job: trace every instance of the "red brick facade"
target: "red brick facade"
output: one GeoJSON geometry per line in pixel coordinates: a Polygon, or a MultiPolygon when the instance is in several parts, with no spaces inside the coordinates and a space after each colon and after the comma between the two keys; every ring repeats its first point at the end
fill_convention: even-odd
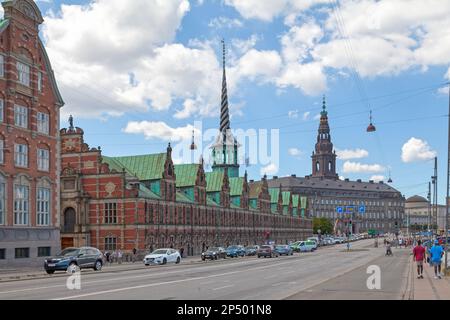
{"type": "MultiPolygon", "coordinates": [[[[175,201],[175,179],[170,145],[167,150],[167,156],[161,181],[161,199],[153,199],[141,196],[138,189],[139,181],[125,172],[112,171],[102,160],[101,150],[89,147],[83,140],[83,130],[79,128],[61,129],[61,142],[62,146],[61,205],[62,246],[92,245],[102,250],[121,249],[130,253],[134,247],[141,252],[162,247],[184,248],[187,254],[199,254],[205,246],[217,245],[263,243],[269,234],[272,240],[284,243],[291,240],[299,240],[312,234],[312,224],[310,219],[270,213],[270,198],[267,192],[267,182],[258,198],[258,207],[263,210],[248,210],[248,203],[242,208],[230,208],[229,191],[228,183],[224,183],[221,192],[221,206],[206,205],[204,171],[201,165],[197,174],[194,203],[175,201]],[[114,241],[114,245],[108,245],[109,241],[114,241]],[[115,218],[110,219],[112,211],[115,218]]],[[[248,185],[241,199],[248,200],[248,185]]]]}
{"type": "Polygon", "coordinates": [[[3,219],[0,219],[0,249],[5,250],[6,262],[29,263],[29,259],[36,261],[49,249],[52,254],[59,250],[59,171],[59,110],[63,103],[59,93],[47,55],[38,34],[38,28],[43,20],[38,8],[32,0],[16,0],[2,3],[5,12],[3,20],[0,24],[0,60],[2,72],[0,72],[0,98],[3,107],[0,111],[0,132],[2,160],[0,166],[0,179],[5,189],[2,208],[3,219]],[[17,185],[25,186],[29,195],[23,204],[23,215],[19,214],[15,207],[17,185]],[[46,150],[42,161],[48,164],[48,170],[45,165],[38,169],[38,149],[46,150]],[[16,248],[28,248],[28,257],[17,257],[16,248]],[[21,161],[15,161],[18,157],[18,148],[26,148],[21,161]],[[38,208],[38,194],[45,198],[45,204],[40,203],[38,208]],[[40,188],[48,190],[44,197],[40,188]],[[37,249],[42,247],[48,249],[37,249]]]}

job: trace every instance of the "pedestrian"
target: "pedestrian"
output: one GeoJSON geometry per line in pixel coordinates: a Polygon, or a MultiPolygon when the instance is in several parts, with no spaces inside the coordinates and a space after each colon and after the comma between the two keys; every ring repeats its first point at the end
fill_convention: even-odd
{"type": "Polygon", "coordinates": [[[435,275],[434,279],[441,279],[441,271],[442,257],[444,253],[442,246],[439,245],[439,241],[436,239],[434,243],[434,244],[429,251],[430,257],[430,262],[431,264],[434,268],[435,275]]]}
{"type": "Polygon", "coordinates": [[[106,260],[106,262],[109,263],[110,261],[110,252],[108,251],[107,250],[105,254],[106,260]]]}
{"type": "Polygon", "coordinates": [[[417,278],[419,279],[423,279],[423,262],[424,264],[426,250],[425,249],[421,244],[422,244],[420,240],[419,240],[413,250],[413,261],[415,261],[417,266],[417,271],[418,275],[417,278]]]}
{"type": "Polygon", "coordinates": [[[185,257],[183,256],[184,250],[184,249],[182,246],[179,251],[180,253],[181,258],[185,257]]]}
{"type": "Polygon", "coordinates": [[[117,250],[115,251],[113,251],[110,257],[110,264],[111,264],[113,263],[117,256],[117,250]]]}
{"type": "Polygon", "coordinates": [[[122,264],[122,260],[123,254],[120,248],[117,254],[118,263],[121,264],[122,264]]]}
{"type": "Polygon", "coordinates": [[[135,248],[133,248],[132,262],[134,263],[136,259],[136,257],[137,249],[135,248]]]}

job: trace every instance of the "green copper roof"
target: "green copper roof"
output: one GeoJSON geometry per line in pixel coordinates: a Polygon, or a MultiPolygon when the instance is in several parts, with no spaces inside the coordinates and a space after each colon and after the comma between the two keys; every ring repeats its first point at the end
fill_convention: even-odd
{"type": "Polygon", "coordinates": [[[164,170],[164,166],[166,158],[166,153],[162,153],[158,154],[153,154],[133,156],[117,157],[104,157],[105,161],[110,162],[114,162],[116,166],[120,166],[133,175],[137,176],[139,180],[157,180],[162,178],[162,174],[164,170]]]}
{"type": "Polygon", "coordinates": [[[261,181],[257,182],[251,183],[249,185],[249,198],[253,199],[258,198],[262,188],[262,184],[263,185],[261,181]]]}
{"type": "Polygon", "coordinates": [[[193,203],[195,201],[193,201],[186,196],[186,195],[181,192],[177,192],[176,195],[176,201],[179,202],[193,203]]]}
{"type": "Polygon", "coordinates": [[[217,203],[209,197],[207,195],[206,199],[207,205],[210,206],[219,206],[219,204],[217,203]]]}
{"type": "Polygon", "coordinates": [[[244,179],[243,177],[235,177],[229,179],[230,187],[230,196],[241,196],[243,191],[243,187],[244,179]]]}
{"type": "MultiPolygon", "coordinates": [[[[113,158],[104,156],[102,156],[103,163],[107,163],[109,165],[109,169],[111,170],[115,170],[118,172],[122,172],[122,171],[124,168],[120,163],[113,158]]],[[[129,171],[125,168],[126,171],[128,172],[129,171]]]]}
{"type": "Polygon", "coordinates": [[[160,199],[160,197],[142,184],[141,182],[139,185],[139,197],[149,198],[156,199],[160,199]]]}
{"type": "Polygon", "coordinates": [[[224,176],[224,172],[219,172],[215,171],[217,172],[210,172],[206,173],[207,191],[208,192],[218,192],[222,190],[222,185],[224,176]]]}
{"type": "Polygon", "coordinates": [[[284,191],[283,193],[282,191],[282,200],[283,198],[282,202],[283,206],[288,205],[289,205],[290,201],[290,194],[292,194],[288,191],[284,191]]]}
{"type": "Polygon", "coordinates": [[[240,209],[240,206],[237,205],[231,202],[230,203],[230,208],[235,209],[240,209]]]}
{"type": "Polygon", "coordinates": [[[177,188],[184,187],[195,186],[196,179],[197,177],[197,173],[199,168],[199,164],[182,164],[178,165],[175,165],[176,182],[176,186],[177,188]]]}
{"type": "Polygon", "coordinates": [[[9,23],[9,19],[2,19],[0,22],[0,32],[2,32],[8,27],[9,23]]]}
{"type": "Polygon", "coordinates": [[[301,205],[301,209],[306,209],[307,205],[307,197],[300,197],[301,205]]]}
{"type": "Polygon", "coordinates": [[[299,195],[293,194],[292,197],[292,202],[293,208],[298,208],[300,197],[299,199],[299,195]]]}
{"type": "Polygon", "coordinates": [[[279,194],[280,190],[279,188],[269,188],[269,192],[271,199],[271,203],[278,203],[279,194]]]}

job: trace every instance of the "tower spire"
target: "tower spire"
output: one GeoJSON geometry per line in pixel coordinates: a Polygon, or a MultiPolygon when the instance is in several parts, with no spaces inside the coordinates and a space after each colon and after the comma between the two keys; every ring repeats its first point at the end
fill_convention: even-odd
{"type": "MultiPolygon", "coordinates": [[[[224,39],[222,39],[223,53],[223,73],[222,84],[221,107],[220,127],[220,131],[222,134],[226,133],[226,130],[230,129],[229,113],[228,104],[227,90],[226,73],[226,52],[225,43],[224,39]]],[[[224,137],[225,139],[225,135],[223,135],[224,137]]]]}
{"type": "Polygon", "coordinates": [[[327,115],[326,106],[326,97],[327,96],[323,95],[323,102],[321,115],[325,116],[327,115]]]}

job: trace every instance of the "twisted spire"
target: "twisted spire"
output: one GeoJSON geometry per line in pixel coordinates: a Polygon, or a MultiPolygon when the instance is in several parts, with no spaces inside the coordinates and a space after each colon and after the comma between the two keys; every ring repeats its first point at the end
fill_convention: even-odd
{"type": "Polygon", "coordinates": [[[223,72],[222,85],[221,106],[220,128],[220,132],[224,134],[226,133],[226,130],[230,129],[229,111],[228,106],[227,88],[226,77],[226,72],[225,68],[226,62],[226,58],[225,43],[223,39],[222,38],[223,52],[223,72]]]}

